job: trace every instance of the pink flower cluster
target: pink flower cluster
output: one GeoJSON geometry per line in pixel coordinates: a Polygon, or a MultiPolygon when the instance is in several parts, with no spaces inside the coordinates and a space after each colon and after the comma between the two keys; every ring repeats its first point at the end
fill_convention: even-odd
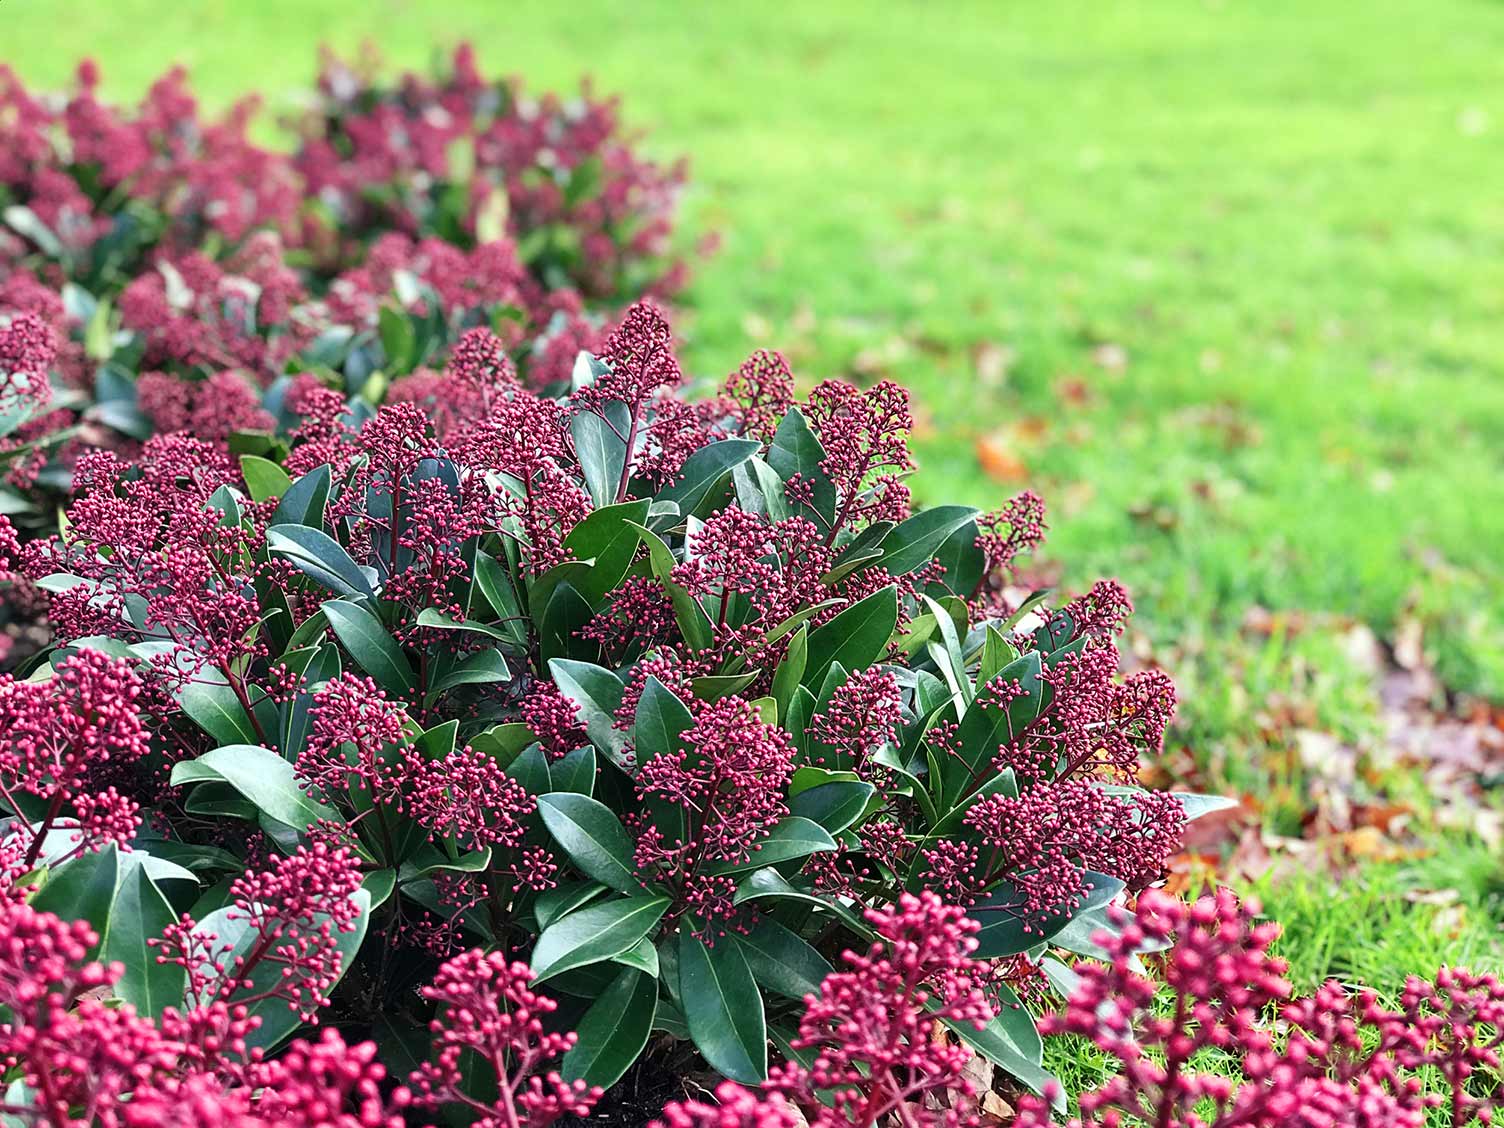
{"type": "Polygon", "coordinates": [[[0,899],[0,1057],[14,1073],[0,1108],[10,1121],[45,1128],[148,1128],[173,1125],[236,1128],[400,1128],[406,1090],[384,1093],[385,1070],[375,1060],[375,1044],[347,1045],[336,1030],[327,1030],[317,1042],[295,1041],[273,1061],[246,1045],[259,1023],[242,1005],[213,1001],[182,1011],[168,1008],[156,1024],[109,997],[123,969],[89,961],[100,939],[85,922],[65,922],[15,899],[0,899]]]}
{"type": "Polygon", "coordinates": [[[346,850],[318,843],[281,858],[265,871],[244,873],[234,881],[229,892],[233,909],[225,919],[235,929],[225,938],[207,931],[186,915],[160,940],[159,962],[177,964],[186,969],[191,999],[215,999],[247,1007],[266,999],[279,1000],[306,1022],[315,1022],[318,1010],[329,1003],[328,993],[340,976],[339,937],[355,929],[359,910],[351,898],[362,882],[355,858],[346,850]]]}
{"type": "Polygon", "coordinates": [[[31,868],[48,851],[46,860],[55,866],[84,851],[131,840],[140,822],[131,784],[150,753],[148,734],[141,712],[143,685],[127,662],[84,649],[60,664],[54,677],[44,681],[19,681],[7,674],[0,677],[0,795],[12,812],[37,811],[35,824],[23,818],[15,821],[0,849],[19,874],[31,868]]]}
{"type": "MultiPolygon", "coordinates": [[[[1283,961],[1269,953],[1279,925],[1257,920],[1257,908],[1224,891],[1190,905],[1157,892],[1145,893],[1120,935],[1098,937],[1109,954],[1108,963],[1078,963],[1079,984],[1062,1013],[1046,1022],[1045,1031],[1081,1035],[1116,1062],[1118,1069],[1105,1083],[1079,1097],[1078,1125],[1208,1128],[1353,1125],[1420,1128],[1430,1106],[1446,1106],[1451,1126],[1489,1122],[1498,1095],[1469,1085],[1477,1071],[1498,1070],[1504,1033],[1504,984],[1494,977],[1444,969],[1433,982],[1411,978],[1396,1009],[1386,1008],[1370,990],[1352,994],[1330,982],[1309,998],[1293,998],[1283,961]],[[1136,952],[1174,939],[1174,947],[1164,962],[1163,986],[1138,970],[1136,952]]],[[[1042,1128],[1052,1122],[1044,1102],[1028,1099],[1021,1108],[1020,1128],[1042,1128]]]]}
{"type": "Polygon", "coordinates": [[[211,235],[233,243],[260,226],[292,234],[301,193],[286,158],[251,143],[248,133],[257,100],[242,100],[218,121],[202,118],[181,67],[170,71],[154,84],[136,108],[113,107],[98,99],[98,67],[87,61],[79,67],[75,92],[64,97],[31,94],[9,68],[0,68],[0,178],[16,205],[26,209],[36,223],[0,234],[0,270],[32,260],[87,264],[101,260],[112,275],[131,275],[155,245],[182,250],[198,246],[211,235]],[[151,209],[151,221],[117,210],[125,200],[151,209]]]}
{"type": "Polygon", "coordinates": [[[787,811],[785,792],[795,759],[792,741],[782,729],[763,723],[751,703],[734,696],[698,706],[694,725],[682,735],[683,750],[660,752],[640,765],[634,782],[647,812],[638,824],[635,860],[639,872],[676,891],[682,910],[702,922],[710,937],[732,925],[738,911],[731,901],[737,883],[718,869],[743,864],[761,849],[760,842],[787,811]]]}
{"type": "Polygon", "coordinates": [[[986,965],[971,958],[978,925],[928,891],[916,896],[904,893],[891,909],[866,913],[878,936],[866,954],[845,953],[848,969],[827,975],[818,996],[810,996],[791,1047],[800,1055],[773,1069],[760,1094],[726,1082],[716,1090],[716,1106],[696,1101],[670,1103],[660,1124],[669,1128],[788,1128],[802,1121],[814,1128],[866,1128],[889,1123],[950,1128],[978,1123],[975,1086],[962,1072],[973,1051],[964,1045],[941,1037],[941,1022],[983,1028],[995,1015],[981,991],[986,965]]]}
{"type": "MultiPolygon", "coordinates": [[[[402,1128],[407,1107],[435,1109],[450,1104],[469,1110],[473,1123],[498,1128],[542,1128],[564,1115],[586,1115],[602,1093],[544,1068],[573,1044],[575,1036],[545,1032],[543,1020],[556,1004],[528,989],[528,967],[475,949],[443,965],[423,996],[440,1009],[432,1025],[438,1052],[411,1075],[412,1089],[389,1084],[374,1043],[347,1044],[337,1031],[329,1028],[316,1040],[296,1040],[273,1060],[248,1047],[246,1039],[259,1025],[239,999],[233,1007],[216,1000],[182,1012],[169,1008],[157,1024],[107,999],[122,969],[88,961],[99,939],[85,922],[67,923],[16,900],[0,900],[0,1055],[17,1081],[7,1089],[0,1111],[18,1122],[50,1128],[150,1128],[181,1125],[214,1128],[402,1128]],[[493,1076],[477,1086],[472,1056],[493,1076]]],[[[291,901],[331,893],[314,868],[293,861],[243,893],[273,899],[289,923],[297,917],[291,901]]],[[[267,941],[284,951],[303,940],[291,925],[271,933],[267,941]]]]}
{"type": "Polygon", "coordinates": [[[636,137],[621,126],[617,100],[598,98],[587,86],[578,100],[526,96],[517,81],[483,79],[468,44],[457,49],[451,70],[434,82],[406,73],[391,88],[377,85],[374,66],[352,67],[327,54],[312,110],[292,124],[300,143],[291,157],[249,140],[259,99],[245,98],[217,120],[202,115],[181,67],[167,72],[134,107],[113,106],[99,98],[99,70],[91,61],[80,65],[74,90],[67,95],[33,94],[9,68],[0,68],[0,184],[27,219],[0,229],[0,276],[22,265],[44,269],[50,280],[112,286],[141,272],[161,250],[173,255],[216,244],[233,247],[257,230],[274,232],[310,254],[326,277],[362,260],[366,245],[389,232],[471,246],[511,238],[526,242],[531,273],[547,288],[576,288],[595,298],[672,292],[683,283],[684,266],[669,256],[675,209],[685,177],[685,165],[660,166],[635,152],[636,137]]]}
{"type": "Polygon", "coordinates": [[[412,1078],[417,1106],[430,1108],[454,1102],[469,1110],[479,1128],[542,1128],[563,1116],[586,1117],[603,1092],[580,1081],[565,1082],[555,1070],[544,1070],[550,1061],[561,1056],[575,1044],[575,1035],[545,1032],[544,1020],[558,1004],[528,988],[531,972],[525,963],[508,961],[504,955],[472,949],[446,963],[423,995],[441,1008],[431,1027],[436,1048],[435,1060],[421,1065],[412,1078]],[[479,1062],[496,1094],[489,1098],[477,1098],[468,1057],[479,1062]]]}

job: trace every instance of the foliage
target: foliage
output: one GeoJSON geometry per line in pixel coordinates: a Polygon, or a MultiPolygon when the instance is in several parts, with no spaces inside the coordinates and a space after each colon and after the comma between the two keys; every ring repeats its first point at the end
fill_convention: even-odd
{"type": "Polygon", "coordinates": [[[273,236],[263,232],[219,263],[198,252],[162,256],[108,303],[70,285],[60,295],[23,273],[3,284],[0,341],[14,342],[0,360],[6,383],[0,405],[0,465],[4,470],[3,508],[25,534],[46,526],[53,505],[72,491],[76,460],[87,449],[107,447],[130,457],[153,434],[188,433],[241,454],[276,457],[298,417],[298,402],[322,386],[347,401],[351,421],[358,424],[382,401],[417,403],[445,430],[466,406],[461,380],[513,376],[539,388],[567,386],[578,350],[601,340],[603,317],[587,312],[573,291],[542,292],[532,283],[508,242],[493,242],[465,252],[433,238],[416,242],[393,232],[376,241],[362,265],[336,276],[321,297],[312,294],[273,236]],[[456,348],[456,364],[447,376],[441,370],[456,348]]]}
{"type": "Polygon", "coordinates": [[[264,454],[290,416],[284,402],[291,376],[310,371],[366,409],[390,396],[434,409],[437,372],[464,329],[488,326],[506,345],[491,361],[512,365],[535,387],[566,382],[579,349],[597,346],[614,302],[675,289],[683,269],[665,258],[683,168],[663,169],[637,156],[610,100],[524,99],[511,83],[484,83],[463,47],[451,75],[437,86],[407,76],[396,91],[379,90],[330,57],[321,85],[323,103],[298,125],[301,146],[294,155],[261,148],[248,138],[256,100],[244,100],[219,122],[202,118],[179,68],[155,83],[138,108],[119,108],[100,100],[96,67],[84,64],[68,97],[31,94],[8,68],[0,72],[0,331],[20,344],[21,332],[6,327],[20,315],[45,322],[53,341],[52,360],[36,364],[37,330],[30,330],[27,356],[0,355],[0,508],[26,536],[48,525],[57,502],[70,492],[73,462],[81,450],[105,445],[131,454],[150,434],[183,430],[218,442],[236,434],[236,453],[264,454]],[[468,150],[466,175],[446,163],[468,150]],[[394,117],[410,116],[399,132],[382,132],[394,117]]]}
{"type": "Polygon", "coordinates": [[[41,271],[55,284],[69,279],[92,291],[113,290],[139,273],[158,249],[179,253],[207,247],[236,245],[257,228],[294,236],[301,190],[285,157],[254,144],[247,136],[257,99],[244,99],[219,120],[202,118],[183,69],[175,68],[156,81],[136,108],[116,107],[100,100],[98,67],[88,61],[78,68],[74,92],[66,96],[31,93],[7,66],[0,69],[0,204],[4,207],[0,238],[0,280],[19,268],[41,271]]]}

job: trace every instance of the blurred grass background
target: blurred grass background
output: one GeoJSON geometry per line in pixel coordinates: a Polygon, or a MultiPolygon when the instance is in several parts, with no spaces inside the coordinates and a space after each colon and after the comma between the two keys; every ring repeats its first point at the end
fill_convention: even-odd
{"type": "MultiPolygon", "coordinates": [[[[473,38],[487,70],[521,74],[534,88],[572,89],[583,74],[616,93],[655,155],[692,157],[687,235],[720,232],[722,249],[700,268],[680,321],[690,370],[717,378],[758,345],[781,347],[802,377],[897,378],[917,396],[920,499],[995,505],[1027,484],[1052,503],[1048,566],[1070,587],[1110,573],[1130,584],[1139,605],[1133,648],[1173,670],[1185,701],[1176,741],[1180,775],[1253,796],[1262,827],[1287,836],[1309,824],[1319,768],[1297,754],[1301,732],[1332,740],[1367,764],[1353,788],[1404,804],[1419,857],[1438,845],[1426,775],[1392,768],[1373,653],[1433,672],[1434,705],[1504,698],[1504,195],[1504,7],[1479,0],[1065,2],[721,5],[382,0],[60,4],[53,0],[0,0],[0,57],[36,84],[63,85],[80,55],[99,59],[110,94],[134,95],[170,62],[184,62],[211,104],[257,89],[280,112],[313,77],[318,43],[349,49],[370,38],[394,65],[424,66],[436,49],[473,38]],[[1379,646],[1351,645],[1366,627],[1379,646]]],[[[1498,843],[1453,817],[1444,850],[1469,861],[1462,916],[1442,914],[1465,948],[1497,939],[1498,843]]],[[[1373,869],[1372,890],[1449,884],[1434,852],[1419,866],[1373,869]]],[[[1265,897],[1311,927],[1331,925],[1299,882],[1265,897]]],[[[1346,900],[1367,920],[1368,894],[1346,900]]]]}

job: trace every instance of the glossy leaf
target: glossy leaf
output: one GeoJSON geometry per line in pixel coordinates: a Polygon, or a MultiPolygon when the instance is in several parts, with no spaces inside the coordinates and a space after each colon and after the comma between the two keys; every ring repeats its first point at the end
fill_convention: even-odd
{"type": "Polygon", "coordinates": [[[321,607],[336,636],[355,662],[389,692],[404,696],[415,688],[416,676],[410,663],[397,642],[372,612],[359,605],[341,600],[328,600],[321,607]]]}
{"type": "Polygon", "coordinates": [[[538,797],[538,809],[544,823],[557,842],[583,872],[611,888],[627,893],[639,892],[642,887],[633,864],[633,844],[617,816],[603,804],[588,796],[570,792],[553,792],[538,797]]]}
{"type": "Polygon", "coordinates": [[[66,921],[85,920],[99,937],[106,936],[119,878],[120,869],[118,848],[112,844],[99,851],[84,853],[49,872],[47,880],[30,901],[31,907],[40,912],[49,912],[66,921]]]}
{"type": "Polygon", "coordinates": [[[935,558],[942,545],[956,532],[972,522],[978,511],[974,508],[961,506],[939,506],[920,511],[899,524],[882,542],[882,553],[875,564],[895,577],[918,570],[935,558]]]}
{"type": "Polygon", "coordinates": [[[686,929],[681,932],[678,948],[679,997],[692,1040],[708,1063],[724,1076],[744,1084],[760,1084],[767,1072],[767,1035],[762,997],[739,945],[721,942],[711,949],[686,929]]]}
{"type": "Polygon", "coordinates": [[[281,498],[292,485],[292,481],[281,467],[268,459],[253,455],[241,455],[240,460],[241,472],[252,500],[258,503],[274,498],[281,498]]]}
{"type": "Polygon", "coordinates": [[[726,487],[733,469],[753,456],[762,446],[756,439],[731,438],[711,443],[694,451],[685,461],[679,476],[673,484],[660,491],[657,500],[676,502],[681,513],[699,515],[717,500],[726,487]]]}
{"type": "Polygon", "coordinates": [[[807,941],[770,917],[764,916],[746,935],[738,935],[735,939],[756,981],[764,988],[791,999],[802,1001],[806,995],[818,995],[824,978],[833,972],[831,965],[807,941]]]}
{"type": "Polygon", "coordinates": [[[187,977],[186,969],[175,963],[158,963],[158,950],[147,941],[160,938],[166,928],[177,921],[178,916],[151,879],[145,866],[137,864],[120,880],[109,915],[100,955],[103,962],[119,962],[124,970],[114,986],[115,994],[136,1008],[139,1014],[158,1019],[167,1006],[182,1008],[187,977]]]}
{"type": "Polygon", "coordinates": [[[549,670],[560,692],[576,706],[578,719],[597,748],[604,751],[614,759],[620,759],[625,749],[627,734],[614,726],[614,717],[621,704],[624,686],[620,678],[610,671],[591,663],[555,658],[549,664],[549,670]]]}
{"type": "Polygon", "coordinates": [[[729,873],[751,868],[759,868],[806,857],[818,852],[835,851],[837,843],[824,828],[806,818],[789,815],[775,824],[766,836],[754,844],[746,859],[738,863],[722,862],[708,867],[711,873],[729,873]]]}
{"type": "Polygon", "coordinates": [[[274,751],[256,745],[229,745],[212,750],[194,760],[181,762],[173,767],[170,783],[174,786],[206,779],[208,772],[232,786],[258,809],[277,821],[299,830],[319,820],[338,820],[337,812],[310,799],[300,787],[294,775],[292,764],[274,751]]]}
{"type": "Polygon", "coordinates": [[[255,743],[258,739],[252,720],[228,683],[205,680],[212,676],[223,676],[212,670],[202,671],[197,679],[188,682],[183,688],[177,701],[185,714],[218,744],[255,743]]]}
{"type": "Polygon", "coordinates": [[[848,608],[809,635],[807,668],[801,683],[808,686],[821,684],[833,662],[838,662],[848,670],[863,670],[881,659],[898,621],[897,589],[889,585],[848,608]]]}
{"type": "Polygon", "coordinates": [[[609,960],[635,946],[659,921],[670,903],[668,897],[641,895],[602,902],[567,914],[545,928],[534,947],[531,964],[535,979],[540,981],[569,970],[609,960]]]}
{"type": "Polygon", "coordinates": [[[271,526],[297,525],[320,529],[324,523],[325,507],[331,486],[331,473],[329,465],[323,465],[299,477],[283,494],[269,522],[271,526]]]}
{"type": "Polygon", "coordinates": [[[587,1084],[608,1087],[616,1083],[640,1055],[651,1032],[657,1009],[659,986],[655,978],[633,968],[623,970],[587,1011],[575,1026],[577,1041],[562,1059],[561,1074],[567,1080],[584,1080],[587,1084]]]}
{"type": "Polygon", "coordinates": [[[336,595],[358,598],[374,595],[374,589],[367,575],[340,544],[322,530],[300,525],[288,524],[268,528],[266,535],[268,552],[284,557],[311,579],[336,595]]]}

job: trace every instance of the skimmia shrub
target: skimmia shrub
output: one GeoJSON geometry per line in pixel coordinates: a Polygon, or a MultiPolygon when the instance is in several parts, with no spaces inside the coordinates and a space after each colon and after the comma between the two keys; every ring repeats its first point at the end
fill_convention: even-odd
{"type": "Polygon", "coordinates": [[[684,164],[659,165],[637,152],[638,138],[622,127],[618,100],[596,96],[588,86],[575,98],[526,94],[517,80],[483,78],[467,44],[433,80],[409,72],[384,85],[371,58],[352,65],[327,54],[306,112],[293,122],[295,152],[263,147],[249,139],[259,100],[248,97],[217,118],[202,114],[181,67],[158,79],[135,107],[116,106],[100,97],[98,68],[85,62],[69,94],[34,93],[7,67],[0,68],[0,282],[14,270],[29,269],[56,286],[69,281],[98,297],[111,297],[164,254],[232,254],[254,231],[274,232],[296,247],[319,284],[364,261],[367,246],[388,233],[433,238],[467,249],[511,238],[538,285],[611,301],[670,294],[682,284],[685,264],[670,254],[675,212],[686,177],[684,164]]]}
{"type": "Polygon", "coordinates": [[[567,387],[577,353],[602,340],[602,315],[588,312],[574,291],[544,291],[531,280],[510,243],[497,241],[464,251],[434,238],[415,240],[393,232],[375,241],[361,266],[342,272],[315,296],[274,235],[260,232],[217,261],[202,252],[166,253],[127,284],[113,302],[99,302],[74,285],[57,294],[25,272],[0,285],[0,500],[23,534],[47,523],[57,501],[71,493],[79,453],[106,447],[132,458],[150,436],[186,433],[235,453],[280,456],[306,402],[319,388],[337,396],[355,426],[384,401],[420,405],[442,433],[483,407],[489,384],[515,378],[537,388],[567,387]]]}
{"type": "Polygon", "coordinates": [[[30,93],[10,69],[0,66],[0,281],[14,268],[41,270],[52,281],[70,280],[93,292],[113,290],[136,274],[158,249],[181,251],[234,245],[257,228],[295,235],[302,190],[286,157],[251,143],[247,133],[257,102],[247,98],[218,119],[202,116],[180,67],[157,80],[136,107],[118,107],[100,100],[98,68],[87,62],[79,68],[74,91],[66,96],[30,93]]]}
{"type": "Polygon", "coordinates": [[[351,62],[326,53],[313,106],[294,125],[302,139],[293,160],[305,191],[328,217],[334,250],[348,256],[348,246],[385,231],[437,236],[460,246],[512,234],[533,274],[547,286],[575,288],[593,298],[626,299],[647,293],[666,296],[683,284],[684,264],[670,257],[674,216],[686,176],[684,162],[660,166],[633,150],[638,139],[621,126],[618,100],[598,97],[588,85],[574,98],[528,94],[517,79],[486,78],[479,69],[474,49],[466,43],[431,78],[411,71],[384,83],[373,51],[351,62]]]}
{"type": "Polygon", "coordinates": [[[820,383],[803,394],[777,354],[756,355],[709,398],[688,400],[669,325],[655,306],[638,303],[564,381],[527,380],[507,339],[473,326],[423,393],[358,411],[315,371],[287,379],[274,441],[249,454],[188,429],[152,436],[138,450],[81,453],[65,527],[49,539],[0,538],[1,564],[46,594],[55,644],[1,686],[10,712],[6,846],[13,884],[65,919],[86,920],[127,966],[113,991],[153,1021],[185,1006],[219,1006],[256,1020],[246,1044],[270,1051],[315,1021],[373,1041],[392,1075],[408,1076],[420,1115],[457,1103],[496,1124],[580,1113],[640,1060],[668,1061],[685,1044],[727,1080],[773,1087],[790,1108],[829,1094],[859,1122],[922,1106],[971,1107],[941,1077],[974,1050],[1043,1093],[1042,1042],[1017,991],[1036,988],[1049,951],[1097,952],[1113,901],[1156,880],[1185,823],[1213,801],[1139,789],[1136,764],[1159,751],[1175,694],[1158,672],[1120,676],[1115,640],[1131,607],[1116,583],[1064,601],[1016,591],[1010,566],[1043,538],[1042,503],[1025,494],[991,515],[956,505],[913,511],[908,500],[907,398],[899,387],[820,383]],[[875,1027],[863,984],[925,1006],[875,1027]],[[47,726],[66,698],[93,723],[47,726]],[[885,1069],[903,1091],[875,1093],[863,1081],[885,1069]]]}
{"type": "Polygon", "coordinates": [[[445,430],[477,369],[504,363],[533,388],[567,383],[578,351],[596,348],[623,301],[676,290],[684,268],[666,255],[683,169],[661,167],[638,156],[611,100],[525,97],[514,82],[481,80],[468,47],[461,48],[449,73],[432,83],[408,74],[391,89],[329,57],[313,107],[297,125],[296,154],[261,148],[248,139],[256,102],[248,98],[217,120],[200,114],[181,70],[170,71],[131,109],[102,100],[96,67],[84,64],[71,95],[34,94],[0,67],[0,333],[22,343],[11,322],[40,318],[56,345],[45,364],[33,331],[22,355],[0,354],[0,508],[24,537],[50,524],[80,450],[104,446],[131,454],[150,435],[180,431],[264,454],[292,418],[284,403],[293,376],[310,372],[345,396],[357,414],[387,399],[417,403],[445,430]],[[446,354],[466,329],[490,328],[504,347],[446,382],[446,354]]]}

